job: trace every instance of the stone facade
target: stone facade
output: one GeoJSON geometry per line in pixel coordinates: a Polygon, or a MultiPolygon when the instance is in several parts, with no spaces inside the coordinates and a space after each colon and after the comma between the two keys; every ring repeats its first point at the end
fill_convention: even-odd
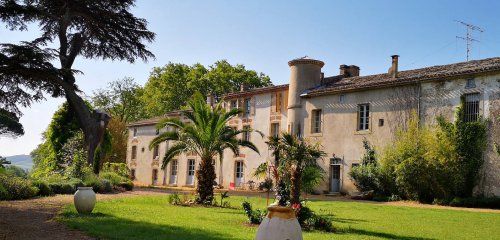
{"type": "MultiPolygon", "coordinates": [[[[264,137],[254,131],[249,138],[260,149],[260,155],[248,149],[242,149],[241,154],[235,157],[230,151],[225,152],[222,164],[217,160],[216,165],[219,183],[226,188],[254,188],[262,180],[254,177],[253,173],[259,164],[272,159],[272,155],[266,144],[267,137],[279,131],[288,131],[320,143],[327,154],[322,163],[328,177],[317,189],[318,193],[339,192],[350,192],[356,190],[349,177],[352,166],[357,165],[364,152],[362,141],[366,139],[377,149],[381,149],[393,140],[396,130],[405,126],[412,114],[417,114],[422,124],[434,124],[437,116],[442,115],[449,120],[454,120],[454,112],[464,94],[478,94],[479,100],[478,114],[490,120],[489,143],[482,172],[482,178],[476,192],[488,195],[500,195],[500,158],[494,151],[493,141],[500,142],[500,58],[489,59],[397,72],[397,57],[393,59],[393,64],[389,73],[359,77],[359,66],[340,65],[340,75],[327,78],[323,77],[321,70],[323,62],[307,58],[296,59],[289,62],[291,71],[290,84],[250,90],[227,94],[224,98],[224,103],[227,108],[236,107],[242,108],[245,113],[228,124],[237,128],[249,127],[263,133],[264,137]]],[[[161,158],[168,147],[168,143],[162,143],[157,151],[148,149],[149,142],[157,135],[154,124],[160,119],[156,118],[130,124],[127,163],[134,173],[138,183],[147,185],[188,186],[195,187],[196,181],[191,176],[193,169],[198,169],[199,157],[192,155],[182,155],[168,165],[165,169],[161,169],[161,158]],[[132,160],[133,150],[136,156],[132,160]]],[[[177,112],[172,112],[170,116],[183,117],[177,112]]]]}

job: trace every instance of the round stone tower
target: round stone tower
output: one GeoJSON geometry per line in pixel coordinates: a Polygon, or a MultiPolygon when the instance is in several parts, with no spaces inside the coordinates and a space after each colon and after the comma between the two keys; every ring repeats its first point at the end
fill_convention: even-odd
{"type": "Polygon", "coordinates": [[[294,134],[301,136],[303,135],[304,121],[306,114],[304,107],[301,102],[301,96],[306,90],[321,85],[321,69],[324,65],[324,62],[306,57],[290,60],[288,63],[291,73],[290,77],[288,97],[287,128],[288,132],[294,134]]]}

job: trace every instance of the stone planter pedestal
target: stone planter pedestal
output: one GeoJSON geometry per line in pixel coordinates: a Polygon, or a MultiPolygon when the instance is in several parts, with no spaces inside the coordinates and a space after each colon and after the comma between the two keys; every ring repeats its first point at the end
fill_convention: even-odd
{"type": "Polygon", "coordinates": [[[268,215],[264,218],[262,222],[259,226],[255,240],[302,240],[302,233],[300,225],[296,218],[294,210],[292,208],[279,206],[269,206],[268,209],[268,215]]]}
{"type": "Polygon", "coordinates": [[[74,195],[74,204],[76,209],[80,214],[85,213],[91,213],[94,208],[96,201],[96,195],[92,188],[93,187],[78,187],[78,189],[74,195]]]}

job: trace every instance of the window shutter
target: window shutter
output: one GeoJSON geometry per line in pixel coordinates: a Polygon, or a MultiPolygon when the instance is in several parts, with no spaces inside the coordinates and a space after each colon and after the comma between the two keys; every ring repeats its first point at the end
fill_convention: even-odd
{"type": "Polygon", "coordinates": [[[239,115],[241,117],[243,116],[244,110],[244,99],[238,99],[238,104],[237,106],[240,111],[241,111],[239,115]]]}
{"type": "Polygon", "coordinates": [[[251,115],[255,115],[256,109],[256,98],[255,96],[251,98],[251,115]]]}
{"type": "Polygon", "coordinates": [[[276,106],[275,108],[276,104],[276,95],[277,94],[273,93],[271,95],[271,112],[275,112],[276,106]]]}

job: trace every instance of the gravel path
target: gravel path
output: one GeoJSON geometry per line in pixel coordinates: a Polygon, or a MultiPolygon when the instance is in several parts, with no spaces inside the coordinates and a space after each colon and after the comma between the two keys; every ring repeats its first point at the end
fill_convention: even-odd
{"type": "MultiPolygon", "coordinates": [[[[94,239],[85,235],[79,231],[70,229],[63,224],[53,219],[65,204],[72,203],[73,199],[73,195],[58,195],[54,196],[33,199],[14,201],[0,201],[0,240],[23,239],[48,239],[52,240],[75,239],[94,239]]],[[[144,195],[162,194],[158,192],[145,190],[133,190],[135,191],[116,194],[97,195],[98,200],[144,195]]]]}

